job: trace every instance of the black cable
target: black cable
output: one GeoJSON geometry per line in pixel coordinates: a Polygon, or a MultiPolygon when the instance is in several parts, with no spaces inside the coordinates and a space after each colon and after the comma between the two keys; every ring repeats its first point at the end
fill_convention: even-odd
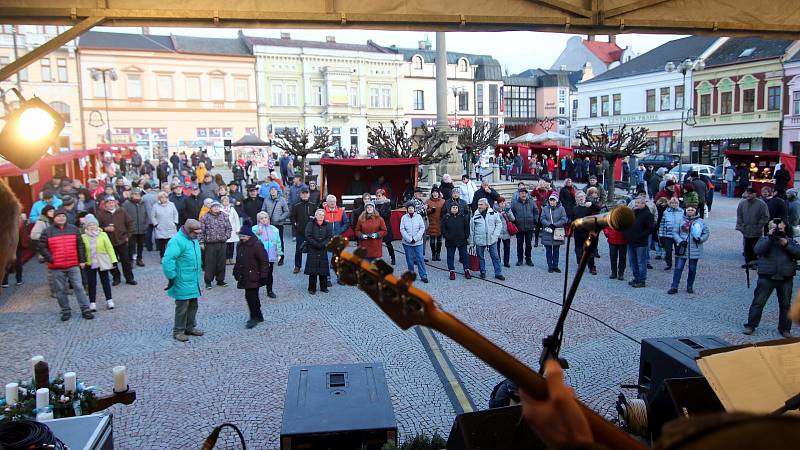
{"type": "Polygon", "coordinates": [[[67,448],[61,440],[59,440],[45,424],[39,422],[22,419],[20,420],[9,420],[0,422],[0,447],[4,450],[50,449],[61,450],[66,450],[67,448]]]}
{"type": "MultiPolygon", "coordinates": [[[[570,306],[569,310],[589,318],[597,322],[624,337],[640,345],[641,345],[641,341],[621,331],[604,321],[590,314],[570,306]]],[[[523,294],[551,303],[558,306],[563,306],[563,302],[558,302],[545,297],[530,293],[514,287],[493,280],[476,278],[480,281],[494,284],[514,291],[523,294]]],[[[449,272],[448,269],[432,265],[429,263],[425,263],[426,266],[437,270],[449,272]]],[[[401,250],[395,249],[395,251],[405,255],[405,252],[401,250]]]]}
{"type": "Polygon", "coordinates": [[[237,426],[231,423],[225,423],[221,424],[214,428],[212,432],[206,439],[203,444],[201,448],[203,450],[210,450],[214,448],[218,439],[219,435],[223,428],[228,427],[232,428],[238,435],[241,445],[243,450],[246,450],[247,448],[243,434],[237,426]]]}

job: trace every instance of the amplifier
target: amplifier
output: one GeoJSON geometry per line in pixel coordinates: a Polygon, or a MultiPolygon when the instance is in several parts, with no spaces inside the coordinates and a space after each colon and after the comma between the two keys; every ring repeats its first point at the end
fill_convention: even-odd
{"type": "Polygon", "coordinates": [[[544,444],[528,426],[522,417],[522,405],[511,406],[461,414],[455,418],[446,446],[446,450],[491,449],[516,450],[542,450],[546,448],[544,444]]]}
{"type": "Polygon", "coordinates": [[[379,450],[388,442],[397,443],[397,426],[383,368],[380,363],[369,364],[346,364],[294,367],[290,369],[285,400],[281,433],[281,450],[300,449],[350,450],[354,449],[379,450]]]}
{"type": "Polygon", "coordinates": [[[691,336],[685,337],[651,338],[642,340],[640,356],[640,363],[638,383],[645,395],[653,395],[663,388],[663,381],[668,378],[681,378],[703,376],[694,360],[699,356],[700,351],[730,346],[731,344],[716,336],[691,336]]]}
{"type": "Polygon", "coordinates": [[[71,450],[114,450],[112,416],[103,414],[94,414],[82,416],[56,419],[43,421],[53,433],[58,438],[71,450]]]}

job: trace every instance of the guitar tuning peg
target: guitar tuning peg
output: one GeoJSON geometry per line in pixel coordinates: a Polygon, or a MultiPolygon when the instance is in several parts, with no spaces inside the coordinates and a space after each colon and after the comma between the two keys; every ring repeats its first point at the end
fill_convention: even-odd
{"type": "Polygon", "coordinates": [[[382,259],[377,259],[373,263],[382,277],[384,277],[392,273],[393,273],[394,268],[382,259]]]}

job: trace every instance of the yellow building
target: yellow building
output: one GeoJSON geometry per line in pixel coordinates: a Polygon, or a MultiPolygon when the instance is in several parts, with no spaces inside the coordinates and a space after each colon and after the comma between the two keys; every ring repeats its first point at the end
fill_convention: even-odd
{"type": "Polygon", "coordinates": [[[155,158],[177,151],[206,150],[213,159],[222,160],[224,140],[236,140],[247,133],[257,134],[256,96],[254,58],[242,39],[232,39],[97,32],[88,32],[80,38],[78,48],[82,111],[86,145],[92,147],[109,139],[113,143],[136,143],[144,157],[155,158]]]}
{"type": "MultiPolygon", "coordinates": [[[[65,127],[55,145],[62,150],[77,149],[83,148],[78,79],[75,42],[71,41],[62,47],[54,51],[9,79],[0,82],[0,87],[6,94],[5,101],[13,108],[18,105],[16,95],[8,90],[17,87],[26,98],[37,96],[49,104],[62,115],[65,121],[65,127]]],[[[29,25],[19,26],[3,25],[0,34],[0,67],[4,66],[46,42],[69,27],[57,26],[37,26],[29,25]]]]}

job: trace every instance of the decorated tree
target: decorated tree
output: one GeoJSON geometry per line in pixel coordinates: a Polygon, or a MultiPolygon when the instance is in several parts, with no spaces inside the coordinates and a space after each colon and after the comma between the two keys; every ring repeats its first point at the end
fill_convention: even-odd
{"type": "Polygon", "coordinates": [[[469,161],[473,161],[476,153],[497,144],[500,134],[500,127],[496,124],[484,121],[478,121],[471,127],[467,127],[459,128],[459,132],[457,148],[468,155],[469,161]]]}
{"type": "Polygon", "coordinates": [[[304,129],[299,131],[292,128],[284,128],[284,130],[275,134],[272,145],[286,151],[293,156],[300,158],[302,171],[304,178],[307,173],[306,159],[308,155],[320,153],[326,149],[333,145],[329,129],[325,127],[315,127],[311,130],[304,129]]]}
{"type": "Polygon", "coordinates": [[[410,135],[407,129],[407,120],[399,125],[393,120],[390,121],[391,127],[385,127],[379,123],[377,127],[368,126],[368,142],[370,149],[374,151],[379,158],[417,158],[420,164],[426,165],[435,164],[449,158],[449,152],[439,152],[441,146],[447,142],[446,134],[438,130],[423,125],[412,130],[410,135]]]}
{"type": "Polygon", "coordinates": [[[608,182],[607,202],[613,202],[615,187],[615,164],[618,159],[635,155],[646,150],[648,129],[643,127],[633,127],[629,128],[625,125],[616,131],[608,129],[607,125],[601,124],[599,128],[599,133],[595,133],[587,127],[577,132],[581,145],[588,148],[592,155],[601,156],[609,162],[609,168],[605,176],[608,182]]]}

